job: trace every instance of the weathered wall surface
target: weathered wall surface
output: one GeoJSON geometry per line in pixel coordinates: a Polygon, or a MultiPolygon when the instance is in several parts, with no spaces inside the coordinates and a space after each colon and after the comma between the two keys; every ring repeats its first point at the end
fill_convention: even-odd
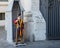
{"type": "Polygon", "coordinates": [[[25,7],[22,2],[23,7],[25,9],[25,12],[24,12],[24,21],[26,26],[25,26],[25,29],[26,29],[27,35],[28,38],[30,39],[30,41],[36,40],[34,41],[45,40],[46,39],[46,23],[45,20],[41,12],[40,12],[40,10],[39,10],[39,4],[40,3],[39,0],[32,0],[32,1],[31,0],[28,0],[28,2],[25,2],[25,7]],[[29,1],[31,4],[28,3],[29,1]],[[26,4],[26,3],[28,3],[29,5],[26,4]],[[30,6],[29,5],[30,5],[30,6]],[[28,8],[27,8],[28,7],[28,8]]]}
{"type": "Polygon", "coordinates": [[[39,2],[40,4],[39,0],[32,0],[32,17],[34,21],[34,31],[33,32],[35,37],[35,41],[44,40],[46,39],[46,23],[44,18],[42,14],[39,9],[39,4],[40,6],[39,2]]]}

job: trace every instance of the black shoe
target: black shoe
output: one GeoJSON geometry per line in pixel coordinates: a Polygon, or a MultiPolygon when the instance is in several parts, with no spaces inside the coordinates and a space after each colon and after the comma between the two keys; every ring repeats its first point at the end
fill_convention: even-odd
{"type": "Polygon", "coordinates": [[[16,45],[18,44],[17,42],[16,45]]]}

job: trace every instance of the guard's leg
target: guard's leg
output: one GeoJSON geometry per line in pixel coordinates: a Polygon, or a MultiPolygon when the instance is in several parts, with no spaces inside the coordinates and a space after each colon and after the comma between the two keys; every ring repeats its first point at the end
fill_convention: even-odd
{"type": "Polygon", "coordinates": [[[23,43],[23,33],[20,29],[20,42],[23,43]]]}
{"type": "Polygon", "coordinates": [[[16,46],[18,42],[18,33],[16,28],[16,46]]]}
{"type": "Polygon", "coordinates": [[[18,40],[20,29],[21,28],[17,28],[16,35],[16,44],[18,44],[18,40]]]}

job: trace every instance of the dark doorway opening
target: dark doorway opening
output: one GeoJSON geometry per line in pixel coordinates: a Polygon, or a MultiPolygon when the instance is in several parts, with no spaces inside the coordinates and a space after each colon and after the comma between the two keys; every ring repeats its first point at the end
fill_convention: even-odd
{"type": "Polygon", "coordinates": [[[59,1],[57,0],[48,0],[48,39],[59,40],[60,40],[60,19],[59,10],[60,12],[59,7],[60,9],[59,5],[59,1]]]}
{"type": "Polygon", "coordinates": [[[20,12],[21,14],[20,4],[19,6],[19,1],[14,1],[12,11],[12,29],[13,35],[12,33],[13,37],[13,41],[15,42],[16,38],[15,40],[16,36],[16,28],[13,22],[14,20],[14,18],[15,20],[20,12]]]}

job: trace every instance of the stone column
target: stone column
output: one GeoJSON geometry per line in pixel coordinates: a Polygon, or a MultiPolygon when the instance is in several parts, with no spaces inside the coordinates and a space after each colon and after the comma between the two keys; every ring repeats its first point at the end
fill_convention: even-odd
{"type": "Polygon", "coordinates": [[[11,1],[8,6],[5,13],[5,20],[6,18],[5,23],[6,21],[5,25],[5,29],[7,32],[7,40],[9,43],[13,43],[13,39],[12,30],[12,12],[13,2],[15,1],[12,0],[11,1]]]}
{"type": "Polygon", "coordinates": [[[7,40],[10,44],[11,42],[12,44],[13,40],[12,36],[13,38],[12,33],[12,12],[8,12],[7,10],[6,15],[6,26],[7,36],[7,40]]]}

